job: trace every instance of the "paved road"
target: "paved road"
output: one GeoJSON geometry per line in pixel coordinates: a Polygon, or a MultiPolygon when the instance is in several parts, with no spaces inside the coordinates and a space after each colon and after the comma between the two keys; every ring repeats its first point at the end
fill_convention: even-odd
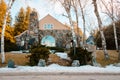
{"type": "Polygon", "coordinates": [[[24,73],[20,73],[16,72],[18,73],[0,73],[0,80],[120,80],[120,74],[109,74],[111,73],[107,74],[103,73],[104,74],[100,73],[91,73],[93,74],[89,73],[83,73],[85,74],[81,73],[40,73],[34,72],[26,73],[28,72],[24,73]]]}

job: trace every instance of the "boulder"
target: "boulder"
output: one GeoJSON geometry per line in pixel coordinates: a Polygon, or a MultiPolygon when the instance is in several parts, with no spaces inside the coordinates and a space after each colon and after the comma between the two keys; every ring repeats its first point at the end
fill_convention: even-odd
{"type": "Polygon", "coordinates": [[[120,67],[120,63],[115,63],[117,64],[113,64],[115,65],[113,66],[120,67]]]}
{"type": "Polygon", "coordinates": [[[40,59],[38,63],[39,68],[40,67],[42,67],[46,66],[46,63],[44,59],[40,59]]]}
{"type": "Polygon", "coordinates": [[[8,62],[8,68],[15,68],[15,64],[13,60],[10,59],[8,62]]]}
{"type": "Polygon", "coordinates": [[[79,60],[73,60],[72,65],[74,67],[79,67],[80,65],[79,60]]]}

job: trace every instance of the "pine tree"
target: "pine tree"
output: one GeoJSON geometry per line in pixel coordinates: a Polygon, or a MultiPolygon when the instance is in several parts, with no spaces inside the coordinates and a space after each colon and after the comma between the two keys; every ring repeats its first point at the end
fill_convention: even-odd
{"type": "Polygon", "coordinates": [[[16,18],[14,26],[15,26],[14,30],[14,34],[15,36],[18,35],[27,29],[24,24],[25,18],[25,12],[23,8],[21,8],[19,14],[18,12],[18,16],[16,16],[16,18]]]}
{"type": "Polygon", "coordinates": [[[15,26],[14,30],[14,34],[15,36],[20,34],[26,30],[28,29],[29,21],[29,20],[31,9],[30,7],[27,7],[26,13],[25,10],[22,8],[21,7],[19,14],[18,12],[18,16],[16,16],[16,18],[14,26],[15,26]]]}
{"type": "Polygon", "coordinates": [[[32,9],[28,6],[26,11],[24,25],[25,23],[25,27],[27,30],[29,25],[29,21],[31,10],[32,9]]]}

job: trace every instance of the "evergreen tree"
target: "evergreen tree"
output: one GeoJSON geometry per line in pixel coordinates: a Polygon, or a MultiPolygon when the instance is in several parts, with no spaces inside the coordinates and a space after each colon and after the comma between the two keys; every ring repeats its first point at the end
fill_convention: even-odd
{"type": "Polygon", "coordinates": [[[25,12],[23,8],[21,8],[19,14],[18,12],[18,16],[16,16],[16,18],[14,26],[15,26],[14,30],[14,34],[15,36],[18,35],[27,29],[24,24],[25,18],[25,12]]]}
{"type": "Polygon", "coordinates": [[[25,21],[24,21],[26,29],[28,29],[29,24],[29,20],[31,11],[31,9],[28,5],[25,16],[25,21]]]}
{"type": "Polygon", "coordinates": [[[26,13],[25,10],[22,8],[21,7],[19,14],[18,12],[18,16],[16,16],[15,25],[14,23],[15,28],[14,29],[14,34],[15,36],[21,34],[23,32],[28,29],[29,21],[29,14],[30,16],[31,8],[29,7],[27,7],[26,13]]]}
{"type": "MultiPolygon", "coordinates": [[[[115,49],[115,45],[114,34],[113,26],[111,23],[110,25],[105,27],[103,30],[105,35],[106,41],[107,49],[115,49]]],[[[98,47],[102,47],[101,40],[100,31],[99,33],[99,30],[95,36],[95,40],[96,44],[98,47]]],[[[116,25],[116,30],[118,31],[116,31],[118,39],[117,38],[119,46],[120,44],[120,21],[118,21],[114,24],[116,25]]]]}

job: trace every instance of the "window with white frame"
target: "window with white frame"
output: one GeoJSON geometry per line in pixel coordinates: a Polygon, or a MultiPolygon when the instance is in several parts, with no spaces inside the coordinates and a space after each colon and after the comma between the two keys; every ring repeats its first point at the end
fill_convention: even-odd
{"type": "Polygon", "coordinates": [[[50,30],[51,29],[53,29],[53,24],[44,24],[43,28],[44,26],[44,29],[50,30]]]}

